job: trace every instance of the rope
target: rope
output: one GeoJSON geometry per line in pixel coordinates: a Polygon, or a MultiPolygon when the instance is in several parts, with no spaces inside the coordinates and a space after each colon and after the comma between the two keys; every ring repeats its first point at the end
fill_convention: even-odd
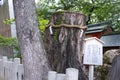
{"type": "Polygon", "coordinates": [[[53,28],[65,27],[70,28],[75,28],[86,29],[87,27],[88,26],[83,26],[75,25],[71,25],[65,24],[55,25],[52,23],[50,23],[50,25],[49,23],[47,27],[51,26],[53,28]]]}

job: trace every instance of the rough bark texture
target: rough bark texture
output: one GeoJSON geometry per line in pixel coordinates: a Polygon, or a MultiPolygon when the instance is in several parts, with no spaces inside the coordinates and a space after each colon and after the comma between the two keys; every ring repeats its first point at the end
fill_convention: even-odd
{"type": "Polygon", "coordinates": [[[67,12],[56,12],[58,13],[54,13],[51,19],[50,23],[57,25],[63,24],[72,25],[73,25],[73,29],[72,27],[70,28],[63,26],[62,26],[58,28],[53,27],[53,35],[51,35],[49,29],[47,28],[45,32],[44,40],[45,46],[48,56],[49,61],[52,68],[52,69],[57,71],[58,72],[65,72],[65,69],[69,67],[75,68],[79,69],[79,80],[84,80],[86,79],[84,74],[82,70],[82,66],[81,64],[82,60],[83,48],[84,30],[85,29],[75,28],[74,29],[74,25],[85,26],[86,20],[86,19],[85,15],[79,13],[67,12]],[[83,33],[82,35],[82,31],[83,29],[83,33]]]}
{"type": "Polygon", "coordinates": [[[118,53],[119,49],[113,49],[109,50],[104,53],[104,57],[110,58],[109,59],[109,63],[112,63],[115,56],[120,55],[120,53],[119,51],[118,53]]]}
{"type": "MultiPolygon", "coordinates": [[[[120,54],[118,55],[116,55],[113,60],[112,65],[112,67],[111,67],[107,77],[107,80],[120,80],[120,54]]],[[[120,53],[120,50],[118,50],[118,53],[120,53]]]]}
{"type": "Polygon", "coordinates": [[[40,31],[38,27],[37,19],[35,9],[35,1],[33,0],[14,0],[15,17],[16,20],[17,32],[19,42],[22,55],[24,67],[24,77],[25,79],[23,80],[47,80],[46,77],[47,77],[47,73],[49,69],[49,65],[47,60],[46,57],[46,53],[44,49],[42,40],[41,39],[40,31]]]}

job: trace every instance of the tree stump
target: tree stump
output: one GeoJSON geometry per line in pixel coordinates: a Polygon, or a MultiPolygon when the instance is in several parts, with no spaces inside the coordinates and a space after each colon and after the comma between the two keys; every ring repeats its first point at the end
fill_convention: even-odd
{"type": "Polygon", "coordinates": [[[53,32],[53,33],[51,36],[49,28],[46,28],[45,32],[44,41],[46,52],[47,50],[48,59],[53,70],[57,71],[58,72],[65,72],[66,68],[74,68],[79,69],[79,80],[85,80],[86,78],[83,72],[82,67],[82,63],[83,47],[83,42],[85,33],[86,25],[85,27],[86,21],[86,16],[84,14],[73,12],[57,12],[53,14],[49,24],[50,27],[51,25],[53,32]]]}

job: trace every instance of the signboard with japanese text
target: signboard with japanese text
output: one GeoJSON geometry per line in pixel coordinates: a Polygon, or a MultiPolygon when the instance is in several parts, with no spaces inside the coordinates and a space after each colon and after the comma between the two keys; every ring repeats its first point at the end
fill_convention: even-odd
{"type": "Polygon", "coordinates": [[[92,38],[86,39],[85,38],[85,42],[84,53],[83,64],[90,65],[102,65],[103,63],[103,48],[102,50],[103,46],[103,42],[98,39],[99,38],[93,37],[92,38]]]}

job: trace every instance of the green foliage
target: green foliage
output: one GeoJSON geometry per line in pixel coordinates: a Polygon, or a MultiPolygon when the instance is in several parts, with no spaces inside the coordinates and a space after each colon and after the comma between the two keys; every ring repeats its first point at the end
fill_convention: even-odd
{"type": "Polygon", "coordinates": [[[48,25],[48,20],[47,19],[39,18],[40,29],[43,34],[46,27],[47,23],[48,25]]]}
{"type": "Polygon", "coordinates": [[[1,36],[0,37],[0,46],[4,46],[5,48],[5,46],[10,47],[12,47],[15,54],[20,54],[19,45],[18,47],[18,42],[17,38],[8,38],[1,36]]]}
{"type": "Polygon", "coordinates": [[[50,5],[49,2],[51,1],[47,0],[40,0],[37,4],[37,14],[39,18],[48,19],[50,18],[52,13],[51,14],[52,9],[54,6],[54,5],[51,4],[53,4],[55,3],[50,4],[52,5],[53,6],[48,6],[50,5]]]}
{"type": "Polygon", "coordinates": [[[16,42],[16,39],[14,38],[8,38],[1,36],[0,37],[0,46],[15,46],[16,42]]]}
{"type": "Polygon", "coordinates": [[[55,0],[40,0],[39,3],[38,7],[37,5],[38,9],[39,15],[40,16],[45,19],[49,19],[51,14],[52,13],[56,11],[65,11],[63,10],[73,11],[82,12],[82,13],[87,15],[88,17],[87,25],[88,24],[92,24],[106,21],[110,21],[112,23],[108,25],[111,25],[114,29],[116,31],[120,31],[120,15],[119,17],[120,13],[119,14],[120,10],[120,1],[118,0],[113,1],[115,0],[59,0],[59,1],[55,3],[55,0]]]}
{"type": "Polygon", "coordinates": [[[48,24],[51,14],[51,12],[49,12],[49,6],[48,5],[49,1],[47,0],[42,0],[38,2],[37,5],[37,10],[36,10],[38,17],[38,22],[40,26],[39,27],[42,34],[43,35],[44,34],[44,30],[45,30],[47,24],[48,24]]]}
{"type": "Polygon", "coordinates": [[[7,19],[2,22],[5,24],[11,24],[16,20],[13,18],[9,19],[7,19]]]}
{"type": "Polygon", "coordinates": [[[104,56],[103,59],[103,65],[96,68],[95,73],[96,79],[94,80],[106,80],[109,70],[111,63],[109,61],[111,60],[106,56],[104,56]]]}
{"type": "MultiPolygon", "coordinates": [[[[20,60],[22,60],[22,57],[20,53],[19,53],[15,55],[14,54],[14,58],[20,58],[20,60]]],[[[21,61],[21,62],[22,62],[23,61],[21,61]]]]}

